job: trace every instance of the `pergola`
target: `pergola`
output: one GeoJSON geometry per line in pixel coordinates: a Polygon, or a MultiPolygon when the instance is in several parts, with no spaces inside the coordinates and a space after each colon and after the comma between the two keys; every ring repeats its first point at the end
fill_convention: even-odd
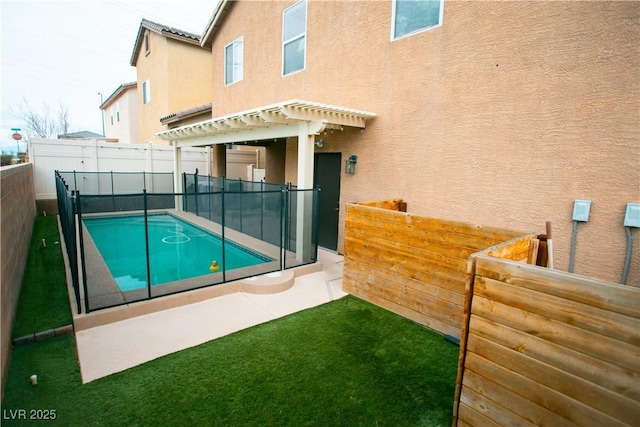
{"type": "MultiPolygon", "coordinates": [[[[314,166],[314,137],[328,129],[342,129],[346,127],[365,128],[366,121],[375,117],[375,113],[295,99],[279,103],[244,111],[165,131],[155,134],[160,139],[170,141],[174,148],[174,176],[176,192],[183,193],[182,182],[181,147],[205,146],[292,137],[298,137],[298,152],[297,185],[298,189],[309,189],[313,188],[314,166]]],[[[305,242],[309,241],[311,233],[310,223],[304,220],[310,217],[311,199],[299,204],[297,208],[297,256],[305,256],[306,247],[305,242]]]]}

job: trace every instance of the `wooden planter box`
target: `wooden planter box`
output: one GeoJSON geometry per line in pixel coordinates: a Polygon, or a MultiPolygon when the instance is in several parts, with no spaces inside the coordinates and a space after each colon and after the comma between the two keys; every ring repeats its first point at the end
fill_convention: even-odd
{"type": "Polygon", "coordinates": [[[459,339],[461,334],[465,299],[465,284],[472,279],[474,271],[473,257],[483,254],[515,260],[523,260],[527,258],[531,239],[536,238],[533,234],[418,216],[399,211],[406,210],[406,204],[399,200],[381,201],[347,205],[345,240],[343,289],[347,292],[410,319],[435,331],[459,339]]]}

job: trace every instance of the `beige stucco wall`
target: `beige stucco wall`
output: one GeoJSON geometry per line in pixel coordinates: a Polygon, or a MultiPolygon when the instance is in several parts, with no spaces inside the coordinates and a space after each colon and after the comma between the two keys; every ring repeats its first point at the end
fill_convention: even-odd
{"type": "Polygon", "coordinates": [[[139,108],[139,142],[150,142],[166,144],[166,142],[154,138],[154,134],[168,128],[160,122],[160,118],[166,115],[211,102],[211,52],[199,46],[165,37],[153,32],[149,32],[149,54],[142,48],[136,61],[138,102],[139,108]],[[150,103],[142,104],[142,87],[143,83],[147,78],[150,82],[150,103]]]}
{"type": "Polygon", "coordinates": [[[108,138],[117,138],[119,143],[139,143],[139,138],[138,94],[138,87],[133,87],[124,90],[105,110],[105,136],[108,138]],[[117,113],[118,105],[120,112],[120,121],[117,120],[117,113]],[[113,125],[111,122],[111,116],[113,113],[113,125]]]}
{"type": "Polygon", "coordinates": [[[1,263],[1,343],[1,365],[0,374],[1,396],[3,393],[7,370],[11,352],[11,336],[14,317],[18,302],[36,213],[35,195],[33,175],[33,168],[31,164],[0,167],[0,188],[1,196],[0,205],[1,213],[0,217],[1,223],[0,235],[1,241],[0,253],[1,263]]]}
{"type": "MultiPolygon", "coordinates": [[[[505,2],[445,1],[443,26],[391,42],[391,1],[345,2],[309,2],[306,70],[286,77],[281,76],[282,11],[293,2],[238,2],[223,23],[213,43],[213,117],[294,98],[372,111],[378,115],[362,133],[350,131],[327,133],[322,151],[358,155],[356,175],[342,176],[340,250],[344,231],[345,202],[402,197],[415,214],[543,233],[546,219],[553,222],[556,268],[568,269],[574,199],[593,200],[590,222],[579,226],[574,272],[613,281],[620,281],[627,241],[622,223],[626,202],[640,202],[640,31],[638,2],[505,2]],[[224,45],[244,35],[244,80],[225,88],[221,67],[224,45]]],[[[635,247],[627,284],[640,284],[640,247],[635,247]]],[[[295,181],[296,146],[287,144],[286,179],[295,181]]],[[[637,243],[640,233],[633,231],[637,243]]]]}

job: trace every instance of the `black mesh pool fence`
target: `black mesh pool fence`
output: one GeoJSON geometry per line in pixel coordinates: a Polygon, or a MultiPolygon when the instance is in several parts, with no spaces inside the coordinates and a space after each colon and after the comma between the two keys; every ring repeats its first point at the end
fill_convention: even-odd
{"type": "MultiPolygon", "coordinates": [[[[78,312],[86,312],[218,284],[315,262],[317,258],[318,189],[300,190],[291,185],[255,182],[189,174],[182,177],[185,191],[181,193],[173,192],[173,174],[127,173],[55,172],[56,185],[61,222],[78,312]],[[178,217],[221,239],[221,254],[212,260],[197,261],[201,264],[216,261],[220,266],[199,278],[172,280],[163,279],[160,274],[168,260],[159,257],[154,246],[149,244],[149,228],[155,225],[157,216],[162,214],[178,217]],[[129,281],[139,281],[135,289],[124,288],[115,278],[83,221],[96,217],[122,218],[136,216],[144,220],[144,234],[139,244],[132,244],[127,248],[127,257],[133,257],[147,268],[134,279],[124,277],[129,281]],[[250,267],[237,268],[228,263],[225,253],[238,248],[238,241],[242,241],[248,251],[264,257],[264,261],[250,267]],[[154,191],[144,188],[152,186],[154,191]]],[[[177,270],[193,260],[181,258],[178,252],[174,260],[177,270]]]]}

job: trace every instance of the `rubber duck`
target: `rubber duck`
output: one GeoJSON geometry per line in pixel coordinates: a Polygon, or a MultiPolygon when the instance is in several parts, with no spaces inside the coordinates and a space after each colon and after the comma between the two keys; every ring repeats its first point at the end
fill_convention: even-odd
{"type": "Polygon", "coordinates": [[[212,260],[210,267],[209,266],[210,271],[215,272],[219,270],[219,266],[216,260],[212,260]]]}

